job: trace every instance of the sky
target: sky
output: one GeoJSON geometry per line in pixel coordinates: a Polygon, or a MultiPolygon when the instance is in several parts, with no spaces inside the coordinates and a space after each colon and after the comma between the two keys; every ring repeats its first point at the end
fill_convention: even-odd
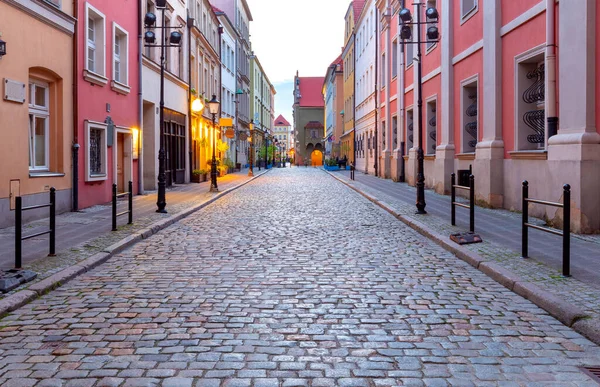
{"type": "Polygon", "coordinates": [[[297,70],[300,76],[325,76],[328,67],[341,53],[343,44],[344,26],[344,17],[351,0],[247,0],[253,19],[250,25],[252,47],[269,79],[276,89],[275,102],[275,118],[281,113],[292,125],[293,79],[297,70]]]}

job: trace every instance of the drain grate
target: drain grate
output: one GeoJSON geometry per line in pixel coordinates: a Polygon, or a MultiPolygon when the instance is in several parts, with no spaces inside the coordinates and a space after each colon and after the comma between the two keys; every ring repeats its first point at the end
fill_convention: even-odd
{"type": "Polygon", "coordinates": [[[598,367],[580,367],[581,370],[589,376],[593,380],[599,384],[600,384],[600,366],[596,366],[598,367]]]}

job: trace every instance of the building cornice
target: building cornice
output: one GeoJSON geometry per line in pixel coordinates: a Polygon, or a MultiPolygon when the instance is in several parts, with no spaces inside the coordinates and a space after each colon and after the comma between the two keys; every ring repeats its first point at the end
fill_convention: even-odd
{"type": "Polygon", "coordinates": [[[54,7],[40,0],[0,0],[0,1],[8,4],[22,11],[32,17],[55,28],[60,31],[72,36],[74,34],[75,30],[76,19],[54,7]]]}

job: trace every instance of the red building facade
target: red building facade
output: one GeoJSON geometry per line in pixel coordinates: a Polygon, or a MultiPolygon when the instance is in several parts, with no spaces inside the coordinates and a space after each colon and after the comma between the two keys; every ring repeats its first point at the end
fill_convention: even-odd
{"type": "Polygon", "coordinates": [[[139,13],[137,1],[124,1],[116,8],[112,0],[78,1],[77,48],[76,87],[77,111],[76,115],[74,143],[79,145],[77,175],[78,209],[109,202],[112,196],[112,185],[116,183],[118,192],[128,192],[128,181],[133,181],[134,194],[138,193],[138,159],[140,146],[139,135],[139,66],[138,33],[139,13]]]}
{"type": "MultiPolygon", "coordinates": [[[[559,2],[548,0],[503,1],[497,0],[428,0],[426,5],[437,7],[440,16],[437,24],[441,38],[438,43],[422,43],[422,112],[417,111],[418,85],[415,44],[402,45],[398,33],[400,1],[378,0],[377,7],[381,25],[378,61],[380,73],[379,86],[378,125],[383,129],[377,139],[380,152],[378,175],[415,184],[417,163],[416,150],[419,113],[423,118],[422,143],[425,156],[425,186],[447,194],[450,188],[450,173],[476,176],[476,199],[493,207],[521,210],[521,182],[528,179],[531,197],[561,202],[563,184],[571,184],[573,213],[571,228],[578,232],[597,232],[600,228],[600,201],[595,199],[600,188],[600,143],[598,105],[598,49],[599,39],[595,26],[600,10],[595,1],[559,2]],[[558,128],[553,130],[553,124],[558,118],[558,128]]],[[[557,225],[562,224],[562,210],[538,205],[530,207],[530,212],[557,225]]],[[[414,17],[417,7],[409,0],[404,0],[414,17]]],[[[424,40],[428,25],[424,23],[422,34],[424,40]]],[[[424,8],[420,19],[425,21],[424,8]]],[[[415,41],[417,29],[413,27],[415,41]]]]}

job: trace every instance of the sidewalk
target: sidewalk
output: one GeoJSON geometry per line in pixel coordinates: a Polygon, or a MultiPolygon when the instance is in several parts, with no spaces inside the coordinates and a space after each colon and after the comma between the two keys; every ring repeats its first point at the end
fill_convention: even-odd
{"type": "MultiPolygon", "coordinates": [[[[157,191],[133,197],[133,224],[128,225],[126,214],[118,218],[118,231],[112,232],[111,204],[99,205],[84,209],[78,212],[68,212],[56,216],[56,257],[48,257],[48,235],[38,237],[23,241],[23,268],[37,272],[38,278],[24,286],[28,286],[76,264],[102,251],[135,233],[149,227],[162,220],[168,219],[190,208],[206,202],[219,194],[209,193],[210,181],[198,184],[194,183],[174,186],[166,189],[167,214],[156,213],[157,191]]],[[[0,270],[13,269],[15,252],[14,227],[0,229],[0,270]]],[[[219,177],[218,184],[220,193],[251,180],[247,175],[248,168],[238,172],[219,177]]],[[[23,236],[47,229],[49,220],[45,218],[28,223],[23,226],[23,236]]],[[[121,200],[118,205],[118,212],[125,211],[127,207],[127,200],[121,200]]],[[[254,175],[256,178],[267,171],[255,169],[254,175]]],[[[8,295],[20,290],[22,286],[6,294],[8,295]]]]}
{"type": "MultiPolygon", "coordinates": [[[[354,181],[350,180],[350,171],[328,172],[336,178],[375,201],[383,207],[400,217],[414,228],[436,235],[437,242],[445,245],[451,250],[457,249],[472,255],[477,262],[470,262],[477,267],[485,262],[494,263],[508,282],[513,281],[511,286],[516,286],[517,280],[524,284],[534,284],[548,300],[555,300],[560,304],[556,308],[573,306],[583,313],[585,323],[593,325],[597,335],[596,341],[600,340],[600,235],[571,235],[571,278],[565,278],[561,276],[562,260],[562,238],[533,229],[529,230],[529,259],[521,259],[521,213],[495,209],[476,207],[475,214],[475,230],[483,239],[482,243],[459,246],[449,239],[451,233],[469,231],[469,213],[467,209],[456,207],[456,226],[450,226],[450,197],[438,194],[428,189],[425,194],[427,215],[415,215],[416,189],[405,183],[400,183],[356,172],[354,181]]],[[[530,217],[529,222],[545,226],[544,221],[530,217]]]]}

